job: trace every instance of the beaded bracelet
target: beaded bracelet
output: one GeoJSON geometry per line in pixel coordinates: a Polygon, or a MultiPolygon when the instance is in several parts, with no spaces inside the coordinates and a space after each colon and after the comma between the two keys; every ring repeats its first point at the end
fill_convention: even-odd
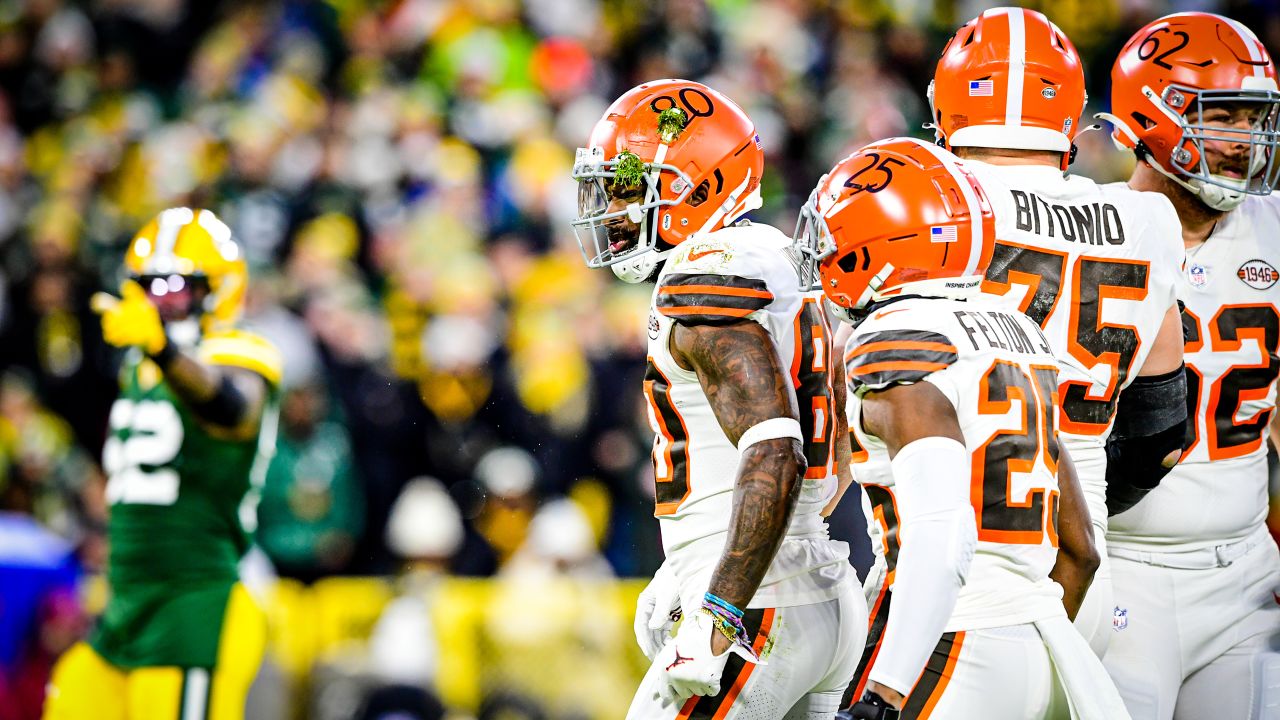
{"type": "Polygon", "coordinates": [[[742,622],[743,612],[730,603],[707,591],[704,596],[701,609],[712,617],[713,624],[728,640],[748,648],[752,647],[746,630],[742,622]]]}

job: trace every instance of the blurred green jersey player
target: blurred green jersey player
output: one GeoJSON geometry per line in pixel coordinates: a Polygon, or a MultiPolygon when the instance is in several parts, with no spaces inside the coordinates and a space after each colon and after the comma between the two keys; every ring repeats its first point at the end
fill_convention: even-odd
{"type": "Polygon", "coordinates": [[[125,260],[130,274],[117,297],[100,293],[92,300],[108,344],[128,349],[121,375],[121,395],[112,408],[103,465],[108,477],[110,555],[107,573],[112,596],[89,642],[75,645],[55,666],[45,710],[46,720],[160,720],[181,719],[236,720],[243,718],[246,694],[263,656],[266,618],[238,580],[238,561],[247,549],[255,521],[257,494],[275,444],[280,355],[270,342],[235,327],[248,281],[245,263],[229,229],[209,211],[174,208],[162,212],[134,237],[125,260]]]}

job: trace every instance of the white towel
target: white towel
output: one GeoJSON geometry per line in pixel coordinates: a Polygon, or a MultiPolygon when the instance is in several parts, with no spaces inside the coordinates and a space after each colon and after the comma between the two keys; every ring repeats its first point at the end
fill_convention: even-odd
{"type": "Polygon", "coordinates": [[[1034,622],[1049,652],[1056,673],[1069,700],[1071,720],[1132,720],[1115,686],[1098,657],[1094,654],[1087,643],[1065,616],[1034,622]]]}

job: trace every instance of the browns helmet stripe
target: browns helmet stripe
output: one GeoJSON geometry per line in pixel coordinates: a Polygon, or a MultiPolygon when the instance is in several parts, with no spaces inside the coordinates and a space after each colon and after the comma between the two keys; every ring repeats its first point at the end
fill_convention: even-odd
{"type": "Polygon", "coordinates": [[[1259,51],[1258,46],[1259,42],[1255,34],[1236,20],[1223,16],[1222,18],[1240,37],[1249,54],[1250,60],[1253,65],[1253,73],[1255,77],[1266,77],[1265,68],[1268,63],[1266,58],[1259,51]]]}
{"type": "Polygon", "coordinates": [[[1008,68],[1008,83],[1006,95],[1006,103],[1005,120],[1008,125],[1022,126],[1024,88],[1026,61],[1026,37],[1025,16],[1021,8],[1007,8],[1004,13],[1008,21],[1009,43],[1008,68]]]}

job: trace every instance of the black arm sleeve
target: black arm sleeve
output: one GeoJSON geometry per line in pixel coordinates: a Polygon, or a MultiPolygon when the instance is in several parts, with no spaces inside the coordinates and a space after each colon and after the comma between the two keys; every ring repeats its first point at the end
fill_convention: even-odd
{"type": "Polygon", "coordinates": [[[1137,378],[1121,393],[1114,426],[1107,443],[1106,498],[1109,515],[1116,515],[1132,507],[1154,488],[1172,468],[1162,466],[1162,461],[1169,453],[1185,448],[1187,417],[1187,387],[1184,366],[1167,374],[1137,378]]]}
{"type": "Polygon", "coordinates": [[[213,396],[203,401],[190,405],[193,412],[206,422],[225,427],[236,427],[243,421],[248,407],[248,402],[244,395],[235,385],[230,375],[224,373],[213,396]]]}

